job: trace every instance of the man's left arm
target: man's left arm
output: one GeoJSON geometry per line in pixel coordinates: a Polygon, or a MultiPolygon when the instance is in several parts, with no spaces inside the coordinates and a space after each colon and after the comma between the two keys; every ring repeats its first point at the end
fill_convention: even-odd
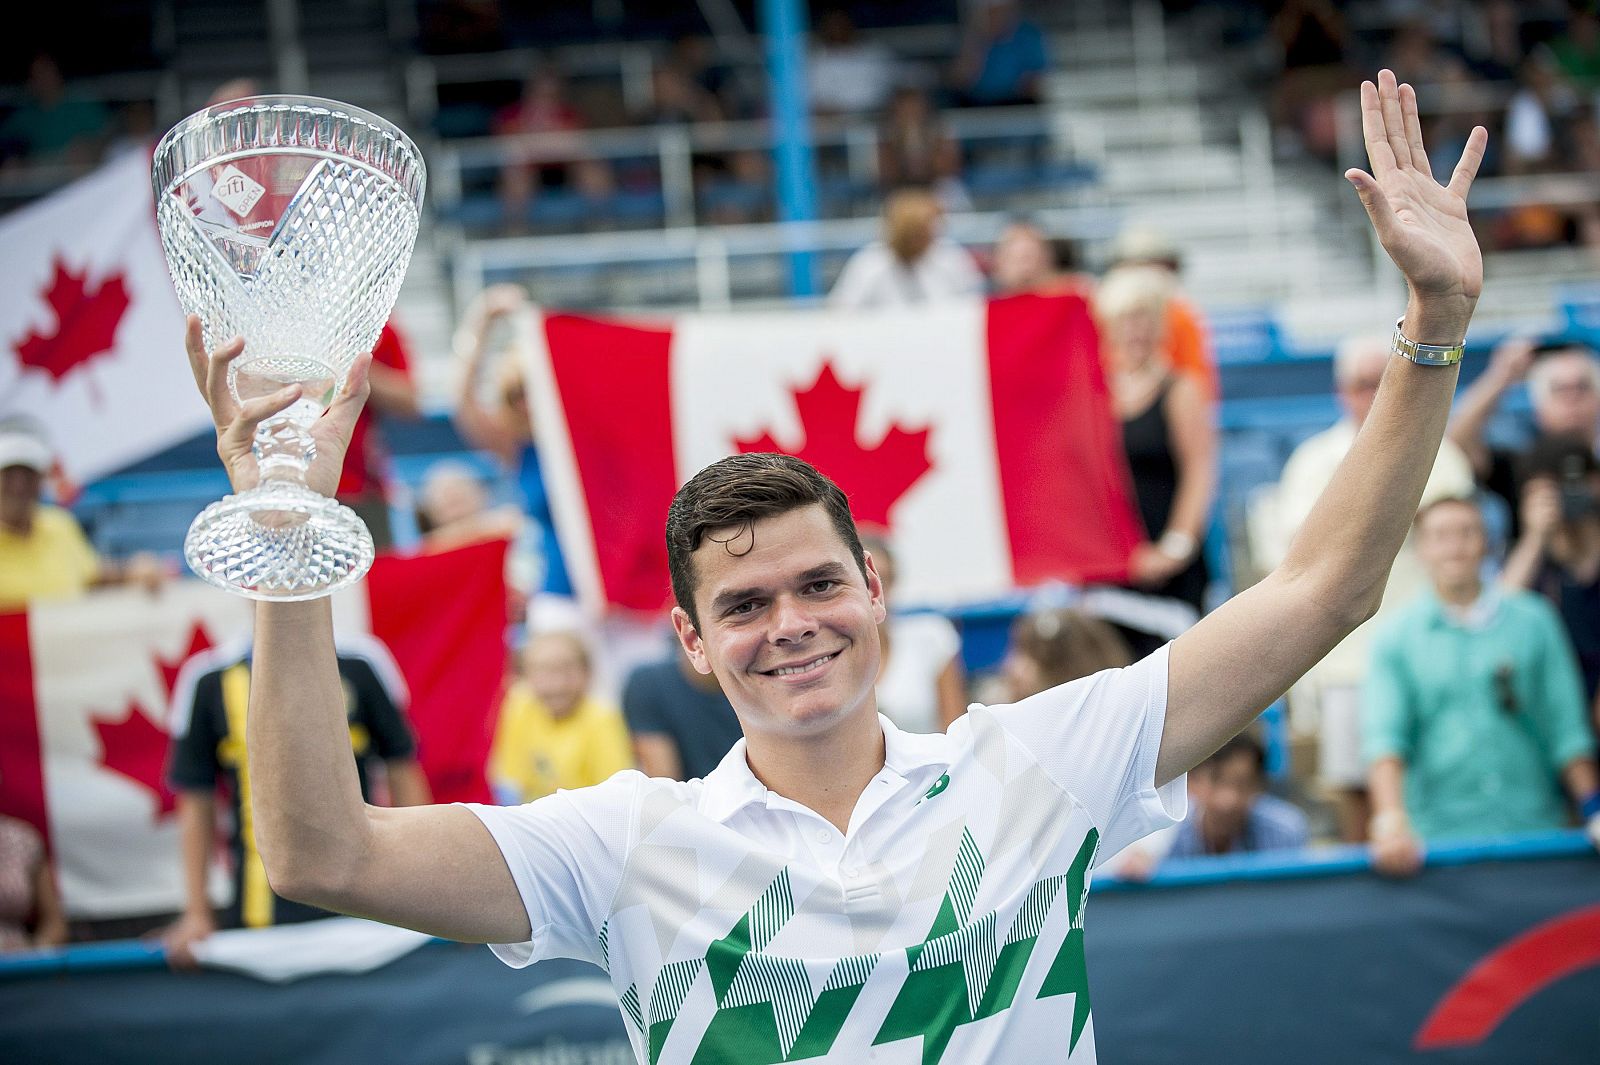
{"type": "MultiPolygon", "coordinates": [[[[1171,648],[1167,714],[1154,778],[1158,786],[1191,769],[1241,729],[1379,607],[1391,564],[1409,529],[1445,430],[1459,368],[1421,365],[1396,357],[1389,365],[1371,411],[1352,448],[1293,541],[1283,562],[1262,581],[1227,603],[1176,640],[1171,648]]],[[[1447,346],[1461,343],[1482,287],[1482,259],[1466,214],[1466,195],[1483,155],[1487,134],[1475,127],[1448,186],[1435,182],[1423,147],[1414,91],[1386,70],[1361,88],[1363,127],[1373,173],[1348,171],[1384,248],[1406,277],[1409,295],[1401,332],[1415,343],[1447,346]]]]}

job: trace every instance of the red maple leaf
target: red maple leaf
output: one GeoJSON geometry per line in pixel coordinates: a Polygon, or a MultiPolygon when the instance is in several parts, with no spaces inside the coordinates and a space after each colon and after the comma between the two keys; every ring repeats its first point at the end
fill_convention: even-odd
{"type": "Polygon", "coordinates": [[[54,312],[56,323],[54,331],[47,334],[32,331],[13,347],[22,365],[42,370],[58,381],[76,368],[113,349],[116,330],[129,306],[123,275],[116,274],[106,277],[91,291],[86,284],[87,268],[76,274],[70,272],[58,255],[53,262],[54,274],[49,287],[41,294],[54,312]]]}
{"type": "Polygon", "coordinates": [[[191,628],[187,649],[172,660],[157,656],[156,664],[161,674],[165,696],[170,700],[178,674],[187,660],[197,654],[214,646],[209,634],[202,624],[194,623],[191,628]]]}
{"type": "Polygon", "coordinates": [[[100,761],[106,768],[131,780],[153,793],[159,801],[158,819],[168,817],[176,807],[175,797],[167,786],[163,772],[169,746],[169,735],[151,720],[137,700],[130,700],[123,721],[114,723],[97,718],[91,718],[103,748],[100,761]]]}
{"type": "Polygon", "coordinates": [[[779,452],[806,460],[839,484],[849,498],[855,518],[864,524],[890,526],[889,512],[899,499],[933,466],[927,451],[928,427],[910,431],[894,424],[876,446],[868,447],[857,437],[857,422],[864,389],[847,387],[838,380],[830,361],[825,361],[816,381],[805,391],[794,390],[795,403],[806,435],[798,450],[781,446],[767,430],[758,439],[734,441],[740,453],[779,452]]]}

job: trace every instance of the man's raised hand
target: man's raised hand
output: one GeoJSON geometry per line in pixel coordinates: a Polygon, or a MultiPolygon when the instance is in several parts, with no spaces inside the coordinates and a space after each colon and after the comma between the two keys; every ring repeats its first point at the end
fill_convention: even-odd
{"type": "MultiPolygon", "coordinates": [[[[1344,175],[1354,185],[1385,250],[1405,276],[1412,293],[1412,316],[1447,329],[1459,318],[1463,330],[1482,288],[1483,270],[1481,252],[1467,218],[1466,197],[1483,157],[1488,135],[1483,127],[1474,127],[1447,186],[1434,180],[1423,142],[1415,92],[1410,85],[1398,84],[1392,71],[1381,70],[1376,83],[1364,82],[1360,88],[1363,131],[1372,174],[1353,168],[1344,175]]],[[[1411,338],[1423,343],[1448,344],[1462,340],[1460,336],[1424,335],[1411,338]]]]}
{"type": "MultiPolygon", "coordinates": [[[[244,339],[236,337],[209,354],[205,349],[201,320],[191,313],[186,319],[185,346],[196,385],[212,412],[218,440],[218,450],[235,493],[257,486],[261,477],[251,448],[257,427],[268,418],[284,410],[301,397],[301,385],[290,385],[273,394],[239,402],[228,387],[229,367],[244,351],[244,339]]],[[[363,354],[352,364],[342,388],[326,412],[310,428],[317,452],[305,478],[310,488],[330,497],[335,491],[356,419],[369,394],[368,371],[372,356],[363,354]]]]}

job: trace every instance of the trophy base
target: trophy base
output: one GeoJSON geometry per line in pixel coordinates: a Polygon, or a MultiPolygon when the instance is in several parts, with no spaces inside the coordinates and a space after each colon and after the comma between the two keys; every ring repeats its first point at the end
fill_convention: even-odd
{"type": "Polygon", "coordinates": [[[272,481],[209,505],[192,523],[184,543],[185,559],[193,572],[212,585],[241,596],[262,601],[296,601],[323,597],[358,580],[367,572],[374,558],[374,544],[366,527],[351,509],[296,482],[272,481]]]}

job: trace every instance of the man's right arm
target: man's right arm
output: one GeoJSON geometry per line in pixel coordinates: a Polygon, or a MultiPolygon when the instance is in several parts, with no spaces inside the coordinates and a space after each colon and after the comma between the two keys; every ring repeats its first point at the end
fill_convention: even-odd
{"type": "MultiPolygon", "coordinates": [[[[524,942],[531,936],[529,916],[509,869],[488,829],[467,809],[459,806],[371,807],[362,798],[345,716],[345,698],[336,660],[330,604],[325,600],[258,603],[247,734],[253,826],[270,885],[279,895],[316,906],[465,941],[524,942]]],[[[297,401],[300,385],[241,403],[227,386],[228,368],[244,351],[239,337],[207,353],[198,316],[187,318],[185,343],[195,381],[213,414],[220,456],[236,492],[255,486],[261,477],[250,445],[260,422],[297,401]]],[[[308,487],[332,496],[357,417],[367,397],[370,355],[356,359],[338,396],[310,431],[317,448],[306,476],[308,487]]]]}
{"type": "Polygon", "coordinates": [[[524,942],[532,935],[528,915],[504,858],[489,832],[470,811],[460,806],[376,807],[364,803],[350,750],[328,601],[258,604],[247,745],[252,785],[252,810],[257,844],[273,890],[287,898],[339,912],[404,926],[447,938],[478,942],[524,942]]]}

